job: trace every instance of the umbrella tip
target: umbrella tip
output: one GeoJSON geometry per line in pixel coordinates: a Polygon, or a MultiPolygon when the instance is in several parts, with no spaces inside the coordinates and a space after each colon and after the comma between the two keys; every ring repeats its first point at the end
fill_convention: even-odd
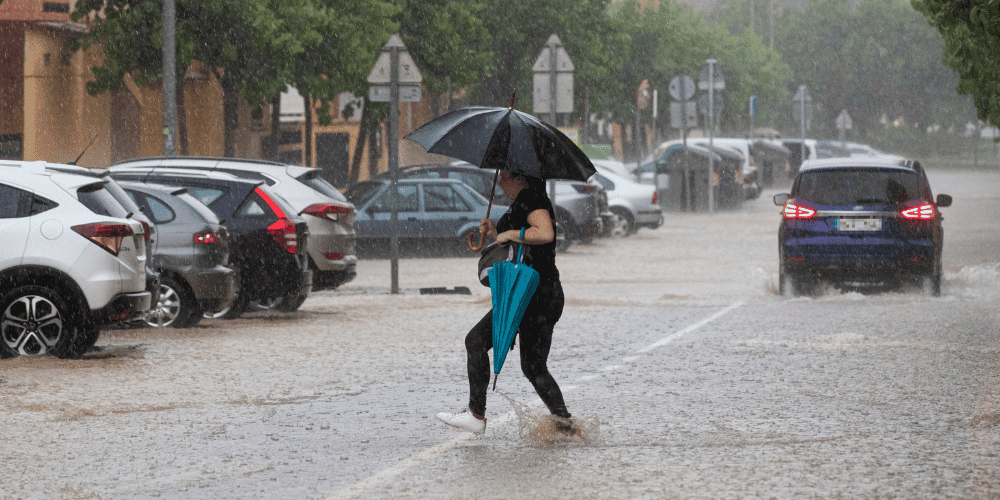
{"type": "Polygon", "coordinates": [[[494,376],[493,387],[493,391],[496,392],[496,386],[498,375],[498,373],[495,373],[494,376]]]}
{"type": "Polygon", "coordinates": [[[516,94],[516,88],[512,93],[510,104],[510,109],[513,110],[515,102],[516,94]]]}

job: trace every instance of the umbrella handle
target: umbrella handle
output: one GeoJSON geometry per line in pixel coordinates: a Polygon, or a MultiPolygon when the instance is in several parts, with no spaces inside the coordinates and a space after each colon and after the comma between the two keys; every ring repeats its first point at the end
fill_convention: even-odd
{"type": "MultiPolygon", "coordinates": [[[[485,233],[480,232],[480,239],[478,245],[473,244],[474,237],[474,233],[470,233],[467,238],[467,247],[472,252],[480,252],[484,246],[485,240],[485,233]]],[[[493,201],[500,169],[497,167],[493,182],[493,186],[490,193],[490,197],[486,214],[486,218],[489,219],[493,201]]]]}
{"type": "Polygon", "coordinates": [[[485,234],[480,232],[480,236],[478,245],[474,243],[475,233],[469,233],[467,237],[467,245],[468,249],[472,252],[480,252],[484,246],[485,240],[485,234]]]}

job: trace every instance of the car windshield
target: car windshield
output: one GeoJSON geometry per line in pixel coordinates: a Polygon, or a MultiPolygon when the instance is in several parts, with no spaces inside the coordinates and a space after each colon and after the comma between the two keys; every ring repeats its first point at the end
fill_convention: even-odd
{"type": "Polygon", "coordinates": [[[792,195],[822,205],[892,204],[913,200],[921,197],[921,186],[920,177],[915,173],[902,170],[867,168],[852,168],[809,171],[802,172],[792,195]]]}

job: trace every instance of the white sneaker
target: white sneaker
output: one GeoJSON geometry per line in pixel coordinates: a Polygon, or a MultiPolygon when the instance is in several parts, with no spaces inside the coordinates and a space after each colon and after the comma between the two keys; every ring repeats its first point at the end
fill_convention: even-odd
{"type": "Polygon", "coordinates": [[[474,415],[470,410],[467,409],[457,413],[448,413],[442,412],[436,414],[436,418],[449,425],[462,430],[479,434],[484,433],[487,421],[485,417],[480,418],[474,415]]]}

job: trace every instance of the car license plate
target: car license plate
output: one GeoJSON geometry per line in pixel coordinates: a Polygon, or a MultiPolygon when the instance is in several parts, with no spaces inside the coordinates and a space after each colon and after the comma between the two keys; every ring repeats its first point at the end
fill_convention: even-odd
{"type": "Polygon", "coordinates": [[[882,228],[882,218],[840,218],[836,220],[836,228],[841,231],[880,231],[882,228]]]}

